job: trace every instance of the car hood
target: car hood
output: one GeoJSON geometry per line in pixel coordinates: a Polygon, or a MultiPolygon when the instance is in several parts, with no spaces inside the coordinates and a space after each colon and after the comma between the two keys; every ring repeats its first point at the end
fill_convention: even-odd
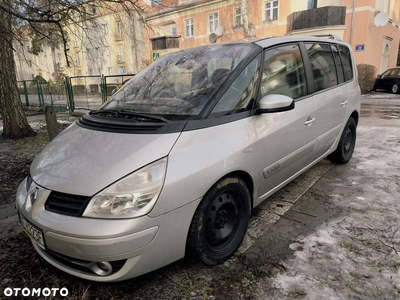
{"type": "Polygon", "coordinates": [[[88,196],[92,196],[109,185],[136,170],[160,158],[167,156],[179,136],[180,132],[167,134],[134,134],[112,133],[86,129],[74,124],[58,135],[34,160],[31,167],[31,176],[36,183],[44,188],[64,193],[88,196]]]}

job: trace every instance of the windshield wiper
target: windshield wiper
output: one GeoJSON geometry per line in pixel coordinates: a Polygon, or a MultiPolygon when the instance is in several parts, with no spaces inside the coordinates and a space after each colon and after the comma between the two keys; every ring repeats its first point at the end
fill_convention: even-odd
{"type": "Polygon", "coordinates": [[[120,117],[129,116],[141,118],[145,118],[146,119],[160,121],[165,123],[169,123],[170,121],[161,116],[141,113],[131,111],[127,110],[107,109],[102,109],[104,110],[90,112],[90,115],[94,115],[109,114],[113,115],[115,117],[120,117]]]}

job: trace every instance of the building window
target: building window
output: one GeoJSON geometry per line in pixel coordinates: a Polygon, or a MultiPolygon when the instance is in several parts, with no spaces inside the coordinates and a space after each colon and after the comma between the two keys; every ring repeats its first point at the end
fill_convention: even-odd
{"type": "Polygon", "coordinates": [[[79,46],[78,42],[78,38],[77,35],[74,35],[74,47],[78,47],[79,46]]]}
{"type": "Polygon", "coordinates": [[[214,14],[209,14],[208,17],[209,28],[209,32],[215,32],[219,24],[218,23],[218,13],[212,13],[214,14]]]}
{"type": "Polygon", "coordinates": [[[100,48],[98,47],[96,47],[96,58],[101,58],[102,57],[102,53],[100,48]]]}
{"type": "Polygon", "coordinates": [[[81,52],[79,51],[77,52],[76,53],[76,64],[77,66],[81,66],[81,52]]]}
{"type": "Polygon", "coordinates": [[[176,27],[172,27],[171,31],[172,35],[173,36],[177,36],[177,28],[176,27]]]}
{"type": "Polygon", "coordinates": [[[279,20],[278,19],[279,1],[267,1],[269,2],[265,2],[265,21],[279,20]]]}
{"type": "Polygon", "coordinates": [[[307,8],[310,9],[318,8],[317,7],[317,0],[308,0],[307,8]]]}
{"type": "Polygon", "coordinates": [[[108,33],[108,24],[103,24],[102,27],[102,33],[105,35],[109,34],[108,33]]]}
{"type": "Polygon", "coordinates": [[[192,17],[191,19],[189,19],[185,20],[185,36],[188,37],[193,37],[194,35],[194,22],[192,17]]]}
{"type": "Polygon", "coordinates": [[[124,62],[124,49],[122,44],[118,45],[118,62],[124,62]]]}
{"type": "Polygon", "coordinates": [[[117,28],[117,39],[122,39],[122,22],[118,21],[116,24],[117,28]]]}
{"type": "Polygon", "coordinates": [[[241,7],[237,7],[235,8],[234,9],[234,26],[238,26],[242,25],[243,20],[242,19],[242,12],[241,7]]]}
{"type": "Polygon", "coordinates": [[[92,54],[92,50],[90,49],[86,49],[87,53],[87,60],[90,61],[94,61],[92,54]]]}

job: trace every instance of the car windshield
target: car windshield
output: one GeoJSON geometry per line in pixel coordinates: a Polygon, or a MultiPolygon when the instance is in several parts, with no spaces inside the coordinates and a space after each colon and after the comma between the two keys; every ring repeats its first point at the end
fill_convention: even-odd
{"type": "Polygon", "coordinates": [[[251,51],[255,45],[243,43],[237,44],[214,45],[199,47],[165,55],[140,72],[129,81],[101,107],[97,113],[106,112],[133,112],[137,114],[152,115],[157,115],[169,120],[177,120],[196,119],[210,99],[224,82],[228,76],[251,51]]]}

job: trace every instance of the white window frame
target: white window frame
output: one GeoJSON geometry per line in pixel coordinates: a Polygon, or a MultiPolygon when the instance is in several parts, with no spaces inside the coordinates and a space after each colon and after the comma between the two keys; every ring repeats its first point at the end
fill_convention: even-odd
{"type": "Polygon", "coordinates": [[[122,23],[121,21],[117,21],[116,23],[117,31],[117,39],[122,39],[123,35],[122,23]]]}
{"type": "Polygon", "coordinates": [[[81,51],[77,51],[76,54],[76,62],[77,66],[81,66],[81,51]]]}
{"type": "Polygon", "coordinates": [[[241,26],[243,24],[243,20],[242,9],[239,5],[239,7],[235,7],[234,10],[234,27],[237,26],[241,26]],[[238,12],[239,10],[239,14],[238,12]],[[239,22],[238,20],[239,18],[239,22]]]}
{"type": "Polygon", "coordinates": [[[124,46],[123,44],[119,44],[118,47],[118,62],[124,62],[124,46]]]}
{"type": "Polygon", "coordinates": [[[208,27],[209,32],[211,33],[215,32],[217,28],[219,25],[219,16],[218,12],[216,12],[207,15],[208,27]]]}
{"type": "Polygon", "coordinates": [[[192,18],[188,18],[190,19],[185,19],[185,37],[194,37],[194,19],[192,18]]]}
{"type": "Polygon", "coordinates": [[[279,0],[272,0],[270,1],[266,1],[263,3],[264,7],[263,11],[264,13],[264,21],[268,22],[278,20],[279,18],[279,0]],[[277,11],[276,16],[274,19],[274,11],[277,11]]]}

